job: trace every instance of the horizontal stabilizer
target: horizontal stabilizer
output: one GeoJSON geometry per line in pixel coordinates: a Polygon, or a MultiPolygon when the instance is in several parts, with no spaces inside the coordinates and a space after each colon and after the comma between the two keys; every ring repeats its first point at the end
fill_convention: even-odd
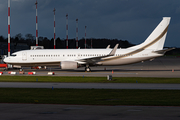
{"type": "Polygon", "coordinates": [[[163,54],[167,52],[168,51],[175,49],[176,48],[170,48],[161,50],[153,51],[153,53],[163,54]]]}

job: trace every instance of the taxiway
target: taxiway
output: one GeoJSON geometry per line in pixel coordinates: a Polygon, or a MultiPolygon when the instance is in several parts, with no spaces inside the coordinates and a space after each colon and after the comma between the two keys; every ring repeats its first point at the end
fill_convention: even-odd
{"type": "Polygon", "coordinates": [[[159,119],[168,120],[172,119],[175,120],[179,120],[180,116],[180,107],[154,106],[101,106],[81,105],[59,105],[39,104],[0,104],[0,115],[2,120],[22,120],[20,119],[27,120],[50,120],[54,119],[71,120],[120,120],[118,119],[125,120],[153,120],[161,120],[159,119]]]}

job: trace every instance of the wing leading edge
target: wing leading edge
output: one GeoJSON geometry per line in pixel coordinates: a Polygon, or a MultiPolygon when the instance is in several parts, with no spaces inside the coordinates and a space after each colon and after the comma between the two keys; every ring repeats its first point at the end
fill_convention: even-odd
{"type": "Polygon", "coordinates": [[[116,45],[113,49],[108,55],[95,57],[88,58],[82,59],[76,60],[80,62],[85,62],[83,63],[90,65],[94,65],[98,62],[103,61],[102,57],[103,58],[110,57],[110,56],[114,56],[114,54],[115,54],[119,44],[116,44],[116,45]]]}

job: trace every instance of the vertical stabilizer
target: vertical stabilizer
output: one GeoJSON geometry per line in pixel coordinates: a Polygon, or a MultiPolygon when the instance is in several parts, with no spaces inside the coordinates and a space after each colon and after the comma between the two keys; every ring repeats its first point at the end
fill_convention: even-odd
{"type": "Polygon", "coordinates": [[[170,21],[171,18],[169,17],[163,17],[163,19],[159,24],[154,30],[143,43],[129,48],[127,49],[147,49],[158,50],[162,50],[163,48],[167,33],[168,28],[170,21]]]}

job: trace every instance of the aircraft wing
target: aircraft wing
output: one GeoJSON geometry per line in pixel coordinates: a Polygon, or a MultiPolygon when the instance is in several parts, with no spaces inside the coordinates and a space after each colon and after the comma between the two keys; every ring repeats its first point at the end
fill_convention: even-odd
{"type": "Polygon", "coordinates": [[[168,51],[175,49],[176,48],[170,48],[166,49],[154,51],[151,51],[154,53],[163,54],[167,52],[168,51]]]}
{"type": "Polygon", "coordinates": [[[102,56],[93,57],[89,58],[82,59],[76,60],[78,61],[83,62],[87,64],[93,64],[93,65],[97,63],[98,62],[104,60],[101,58],[107,58],[105,57],[113,56],[115,53],[117,49],[119,44],[116,44],[116,46],[114,48],[108,55],[102,56]]]}

